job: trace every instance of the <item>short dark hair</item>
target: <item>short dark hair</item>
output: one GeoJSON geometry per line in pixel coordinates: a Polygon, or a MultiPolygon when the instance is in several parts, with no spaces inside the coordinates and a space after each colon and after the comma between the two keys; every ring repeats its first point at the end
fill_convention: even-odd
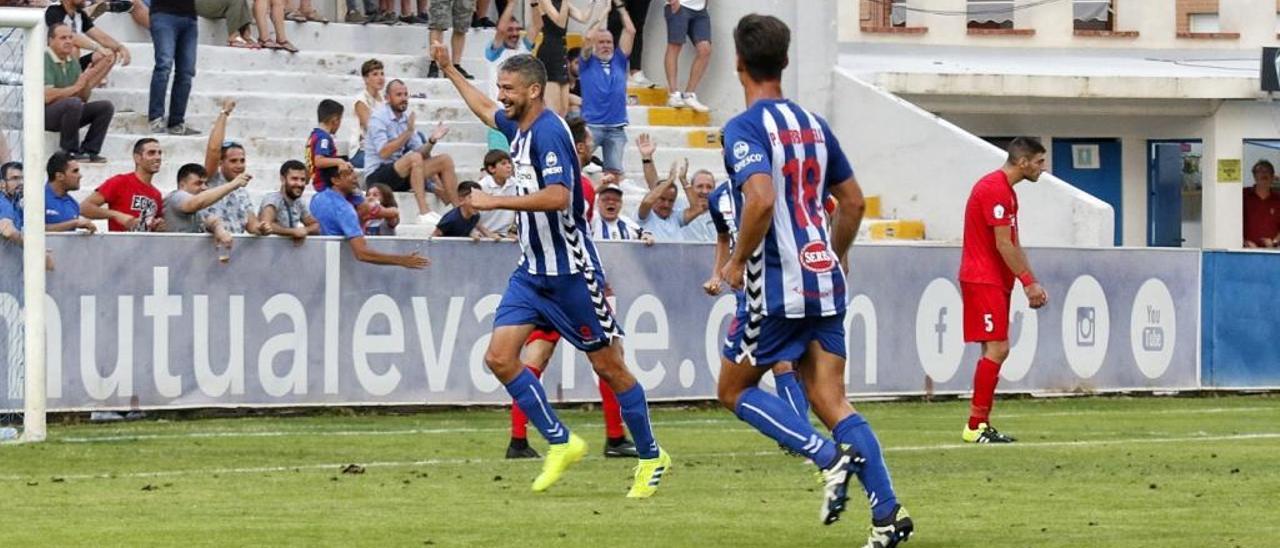
{"type": "MultiPolygon", "coordinates": [[[[47,179],[50,183],[56,178],[56,174],[61,173],[65,173],[70,163],[73,159],[69,153],[64,151],[57,151],[51,155],[47,163],[46,168],[47,179]]],[[[6,175],[10,164],[5,164],[2,170],[0,168],[0,175],[6,175]]]]}
{"type": "Polygon", "coordinates": [[[524,85],[532,85],[536,84],[545,89],[547,81],[547,74],[546,69],[542,62],[531,54],[521,54],[508,58],[500,67],[500,71],[519,75],[524,85]]]}
{"type": "Polygon", "coordinates": [[[317,118],[318,122],[323,123],[335,117],[341,118],[345,109],[342,104],[331,99],[324,99],[319,104],[317,108],[317,118]]]}
{"type": "Polygon", "coordinates": [[[580,58],[582,53],[582,47],[574,47],[567,50],[566,57],[568,60],[572,60],[580,58]]]}
{"type": "Polygon", "coordinates": [[[11,169],[24,170],[22,162],[13,161],[9,161],[0,166],[0,178],[4,178],[7,179],[8,173],[11,169]]]}
{"type": "Polygon", "coordinates": [[[60,27],[66,27],[70,28],[65,21],[59,21],[52,24],[47,27],[47,40],[51,40],[54,38],[56,30],[60,27]]]}
{"type": "Polygon", "coordinates": [[[306,165],[300,161],[291,159],[282,163],[280,170],[280,176],[287,176],[287,174],[292,171],[301,171],[305,174],[307,170],[306,165]]]}
{"type": "Polygon", "coordinates": [[[586,142],[589,130],[587,126],[587,123],[583,118],[575,116],[567,120],[567,124],[570,130],[573,140],[575,144],[582,144],[586,142]]]}
{"type": "Polygon", "coordinates": [[[511,159],[508,152],[500,149],[492,149],[485,154],[483,161],[483,166],[486,170],[491,168],[504,161],[510,161],[511,159]]]}
{"type": "Polygon", "coordinates": [[[388,96],[393,86],[398,85],[407,86],[402,79],[392,79],[388,81],[383,92],[388,96]]]}
{"type": "Polygon", "coordinates": [[[752,13],[741,18],[734,31],[734,39],[736,52],[749,76],[756,81],[769,81],[780,80],[783,71],[789,64],[788,52],[790,41],[790,30],[784,22],[773,16],[752,13]]]}
{"type": "Polygon", "coordinates": [[[1045,153],[1046,150],[1039,140],[1033,137],[1017,137],[1012,140],[1006,148],[1007,154],[1007,162],[1013,164],[1023,159],[1032,159],[1035,155],[1045,153]]]}
{"type": "Polygon", "coordinates": [[[138,155],[142,154],[144,148],[147,144],[154,143],[160,143],[157,139],[149,137],[145,137],[135,141],[132,151],[133,155],[138,155]]]}
{"type": "Polygon", "coordinates": [[[367,76],[375,70],[385,70],[382,62],[375,58],[376,59],[370,59],[361,64],[360,71],[362,78],[367,76]]]}
{"type": "Polygon", "coordinates": [[[202,165],[194,163],[187,163],[180,167],[177,173],[177,184],[180,186],[185,179],[192,175],[202,178],[207,177],[207,172],[202,165]]]}
{"type": "MultiPolygon", "coordinates": [[[[1268,159],[1259,159],[1254,165],[1251,169],[1251,173],[1256,173],[1259,168],[1264,168],[1270,171],[1274,176],[1275,172],[1274,166],[1268,159]]],[[[4,174],[4,172],[0,170],[0,174],[4,174]]]]}
{"type": "Polygon", "coordinates": [[[481,189],[480,185],[474,181],[467,180],[459,183],[457,189],[457,194],[459,198],[470,195],[473,191],[477,191],[481,189]]]}

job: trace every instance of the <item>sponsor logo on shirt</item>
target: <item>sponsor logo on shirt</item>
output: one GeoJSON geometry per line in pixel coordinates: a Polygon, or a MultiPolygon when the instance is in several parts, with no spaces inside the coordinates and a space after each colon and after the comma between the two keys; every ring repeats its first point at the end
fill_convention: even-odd
{"type": "Polygon", "coordinates": [[[818,273],[824,273],[829,272],[834,269],[837,261],[823,241],[812,241],[807,244],[800,250],[799,257],[802,267],[811,272],[818,273]]]}

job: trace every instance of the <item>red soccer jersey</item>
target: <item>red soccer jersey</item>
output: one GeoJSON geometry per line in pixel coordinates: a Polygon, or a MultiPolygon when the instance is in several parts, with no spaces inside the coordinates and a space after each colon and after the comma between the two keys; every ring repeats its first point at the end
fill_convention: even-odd
{"type": "Polygon", "coordinates": [[[997,170],[985,176],[974,185],[966,206],[964,221],[964,235],[959,280],[963,282],[998,285],[1007,289],[1013,286],[1014,274],[1005,263],[997,249],[994,228],[1000,226],[1010,226],[1013,244],[1018,244],[1017,212],[1018,208],[1017,198],[1003,171],[997,170]]]}
{"type": "MultiPolygon", "coordinates": [[[[106,206],[112,210],[126,213],[138,218],[139,222],[132,231],[138,232],[151,232],[152,223],[163,216],[162,206],[163,200],[161,193],[153,186],[144,182],[133,172],[112,176],[95,190],[105,198],[106,206]]],[[[109,230],[113,232],[124,232],[129,230],[111,218],[108,222],[109,230]]]]}
{"type": "Polygon", "coordinates": [[[1280,231],[1280,196],[1273,191],[1265,201],[1257,195],[1253,187],[1244,188],[1243,203],[1243,239],[1260,246],[1264,238],[1275,238],[1280,231]]]}
{"type": "Polygon", "coordinates": [[[594,209],[595,191],[594,187],[591,181],[586,175],[582,175],[580,178],[583,189],[583,194],[586,205],[586,220],[590,223],[593,218],[594,209]]]}

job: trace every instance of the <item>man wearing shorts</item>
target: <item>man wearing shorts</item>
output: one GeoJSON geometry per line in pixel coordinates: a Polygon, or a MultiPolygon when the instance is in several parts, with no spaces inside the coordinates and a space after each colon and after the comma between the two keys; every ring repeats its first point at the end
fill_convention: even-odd
{"type": "Polygon", "coordinates": [[[1036,139],[1022,137],[1012,140],[1007,149],[1007,160],[1001,168],[985,176],[974,185],[966,206],[963,244],[959,278],[963,300],[964,338],[966,342],[979,342],[982,346],[982,355],[975,369],[970,417],[961,438],[968,443],[1011,443],[1015,438],[1002,434],[990,425],[989,419],[1000,368],[1010,350],[1008,332],[1011,292],[1015,278],[1021,282],[1031,308],[1039,308],[1047,302],[1048,295],[1032,273],[1018,238],[1018,203],[1013,187],[1021,181],[1037,181],[1044,168],[1046,150],[1036,139]]]}
{"type": "Polygon", "coordinates": [[[387,84],[385,96],[387,102],[371,112],[365,143],[365,166],[366,186],[384,182],[395,192],[413,191],[422,224],[432,224],[440,218],[432,215],[426,199],[426,190],[432,190],[444,204],[453,204],[457,181],[452,158],[448,154],[431,155],[432,149],[448,132],[447,126],[438,125],[430,138],[425,138],[416,129],[416,113],[408,112],[409,96],[406,85],[396,78],[387,84]],[[441,184],[427,185],[430,179],[437,179],[441,184]]]}
{"type": "Polygon", "coordinates": [[[708,112],[709,108],[698,100],[695,92],[708,66],[711,55],[711,23],[707,7],[709,0],[668,0],[664,10],[667,25],[668,45],[664,61],[668,86],[670,90],[668,106],[677,108],[688,107],[700,112],[708,112]],[[695,45],[696,53],[684,91],[681,94],[677,76],[679,57],[686,38],[695,45]]]}

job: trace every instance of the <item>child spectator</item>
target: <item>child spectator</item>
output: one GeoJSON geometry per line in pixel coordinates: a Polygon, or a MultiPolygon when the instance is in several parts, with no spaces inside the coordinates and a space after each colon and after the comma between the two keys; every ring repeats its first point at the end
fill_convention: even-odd
{"type": "Polygon", "coordinates": [[[464,181],[458,186],[459,205],[445,214],[437,225],[433,235],[437,237],[471,237],[475,239],[486,238],[501,239],[496,235],[479,224],[481,217],[478,210],[472,207],[470,198],[471,192],[480,190],[480,185],[473,181],[464,181]]]}
{"type": "Polygon", "coordinates": [[[390,236],[395,235],[395,230],[399,223],[400,217],[397,200],[391,188],[384,183],[373,183],[366,193],[366,202],[371,205],[361,217],[362,226],[366,235],[375,236],[390,236]]]}

